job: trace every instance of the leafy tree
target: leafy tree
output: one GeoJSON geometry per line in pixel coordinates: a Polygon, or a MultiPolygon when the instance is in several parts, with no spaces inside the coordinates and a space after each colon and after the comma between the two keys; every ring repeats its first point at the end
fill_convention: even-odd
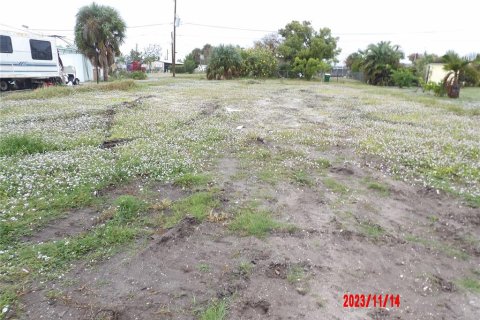
{"type": "Polygon", "coordinates": [[[259,48],[248,49],[241,52],[243,63],[243,68],[242,73],[247,76],[266,78],[275,75],[277,70],[278,64],[273,52],[268,49],[261,47],[257,47],[259,48]]]}
{"type": "Polygon", "coordinates": [[[142,53],[133,49],[131,49],[129,56],[130,61],[142,61],[142,53]]]}
{"type": "Polygon", "coordinates": [[[161,52],[161,47],[158,45],[154,44],[150,44],[147,48],[144,49],[142,56],[143,63],[147,64],[149,67],[149,71],[150,69],[151,71],[153,62],[158,61],[160,60],[161,52]]]}
{"type": "Polygon", "coordinates": [[[361,70],[361,66],[363,62],[364,57],[361,51],[356,52],[352,53],[346,58],[345,63],[348,69],[353,72],[360,72],[361,70]]]}
{"type": "Polygon", "coordinates": [[[238,49],[231,45],[222,45],[213,48],[212,52],[207,69],[207,77],[209,80],[214,79],[230,79],[235,76],[239,75],[242,65],[242,59],[238,49]]]}
{"type": "Polygon", "coordinates": [[[302,59],[296,57],[294,62],[292,71],[303,74],[307,80],[311,80],[314,75],[320,71],[327,71],[332,67],[325,62],[315,58],[309,58],[308,60],[304,58],[302,59]]]}
{"type": "Polygon", "coordinates": [[[334,59],[339,53],[341,49],[337,49],[337,44],[338,38],[332,37],[330,28],[323,28],[318,32],[313,29],[310,22],[304,21],[301,23],[297,21],[292,21],[285,26],[285,28],[279,30],[279,34],[284,38],[283,42],[279,45],[278,50],[280,56],[287,62],[293,62],[296,57],[303,59],[315,58],[319,60],[327,60],[334,59]]]}
{"type": "Polygon", "coordinates": [[[115,56],[120,55],[119,47],[123,43],[125,36],[126,24],[117,11],[112,7],[100,5],[93,3],[91,5],[80,8],[76,16],[75,33],[75,42],[79,50],[89,57],[95,66],[103,68],[104,80],[108,80],[108,76],[110,67],[115,61],[115,56]],[[97,51],[99,57],[97,64],[96,56],[97,51]]]}
{"type": "Polygon", "coordinates": [[[458,98],[460,90],[459,81],[460,75],[464,73],[466,68],[470,62],[470,61],[465,58],[461,58],[458,54],[452,51],[448,51],[443,57],[444,67],[445,70],[450,71],[444,78],[444,85],[450,98],[458,98]]]}
{"type": "Polygon", "coordinates": [[[415,63],[416,60],[422,57],[422,54],[418,53],[413,53],[407,56],[408,60],[409,60],[413,63],[415,63]]]}
{"type": "Polygon", "coordinates": [[[393,71],[400,67],[400,59],[405,58],[403,53],[398,45],[391,45],[390,41],[382,41],[377,44],[370,44],[364,53],[364,59],[362,66],[368,83],[375,85],[390,85],[392,81],[391,76],[393,71]]]}

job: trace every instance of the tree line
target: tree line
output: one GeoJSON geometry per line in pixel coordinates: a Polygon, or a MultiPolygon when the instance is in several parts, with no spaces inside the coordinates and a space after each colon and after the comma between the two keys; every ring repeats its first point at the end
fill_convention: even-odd
{"type": "MultiPolygon", "coordinates": [[[[329,28],[314,29],[309,21],[300,22],[293,20],[277,32],[268,35],[253,44],[253,48],[245,49],[231,45],[221,45],[214,47],[207,43],[203,48],[196,48],[186,56],[182,71],[192,73],[200,65],[206,65],[207,79],[229,79],[242,76],[263,77],[279,76],[292,78],[299,77],[309,80],[318,73],[330,71],[333,64],[338,62],[337,57],[341,50],[337,46],[338,38],[333,36],[329,28]]],[[[412,62],[411,66],[405,66],[400,62],[405,56],[399,45],[394,45],[388,41],[382,41],[376,44],[369,44],[365,50],[359,50],[349,55],[345,62],[348,68],[353,72],[360,72],[364,74],[366,83],[383,86],[397,85],[401,87],[415,85],[422,85],[426,91],[432,89],[439,94],[447,94],[451,97],[458,97],[460,84],[480,86],[480,54],[472,57],[461,57],[451,50],[441,57],[431,54],[421,54],[415,53],[407,56],[412,62]],[[426,66],[432,62],[443,62],[449,73],[440,84],[422,84],[426,66]]],[[[86,54],[95,65],[103,68],[104,79],[107,80],[110,67],[120,52],[119,48],[125,37],[126,25],[116,10],[110,7],[93,3],[81,8],[77,14],[75,29],[75,42],[79,50],[86,54]]],[[[151,46],[142,53],[132,50],[129,55],[150,63],[159,59],[160,52],[158,47],[151,46]]]]}
{"type": "MultiPolygon", "coordinates": [[[[329,28],[322,28],[316,31],[309,21],[292,21],[276,33],[269,34],[254,43],[253,48],[245,49],[231,45],[220,45],[212,48],[211,53],[208,57],[206,73],[208,79],[229,79],[241,76],[261,77],[265,78],[279,75],[285,77],[302,77],[309,80],[318,72],[330,70],[340,51],[337,47],[338,38],[333,37],[329,28]]],[[[186,72],[192,73],[201,63],[199,57],[200,49],[196,47],[185,59],[184,64],[186,72]]]]}

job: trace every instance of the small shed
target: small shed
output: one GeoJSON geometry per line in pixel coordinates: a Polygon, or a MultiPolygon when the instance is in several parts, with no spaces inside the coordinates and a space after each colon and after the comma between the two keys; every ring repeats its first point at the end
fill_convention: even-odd
{"type": "Polygon", "coordinates": [[[58,50],[64,67],[73,67],[76,72],[76,77],[82,82],[94,81],[96,76],[94,71],[94,67],[89,59],[83,54],[74,48],[67,48],[59,47],[58,50]]]}

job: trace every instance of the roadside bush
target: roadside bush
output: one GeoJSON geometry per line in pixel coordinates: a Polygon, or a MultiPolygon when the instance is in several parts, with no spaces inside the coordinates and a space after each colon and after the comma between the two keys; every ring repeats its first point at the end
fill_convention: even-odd
{"type": "Polygon", "coordinates": [[[480,70],[477,70],[474,66],[470,65],[465,68],[464,73],[460,75],[460,82],[464,83],[465,86],[480,86],[480,70]]]}
{"type": "Polygon", "coordinates": [[[405,68],[403,68],[393,71],[392,76],[392,77],[394,84],[401,88],[406,87],[410,87],[416,80],[415,76],[413,74],[410,70],[405,68]]]}
{"type": "Polygon", "coordinates": [[[207,79],[211,80],[214,79],[220,80],[221,79],[231,79],[236,76],[240,75],[241,70],[242,66],[242,58],[239,52],[239,50],[231,45],[223,46],[225,45],[221,45],[214,48],[207,68],[207,79]]]}
{"type": "Polygon", "coordinates": [[[243,61],[242,71],[242,75],[247,76],[264,78],[271,77],[275,75],[277,71],[278,65],[277,61],[272,51],[268,50],[264,48],[256,48],[252,49],[242,50],[241,54],[243,61]]]}
{"type": "Polygon", "coordinates": [[[194,60],[192,59],[185,59],[184,64],[185,71],[190,74],[194,74],[193,73],[197,66],[194,60]]]}
{"type": "Polygon", "coordinates": [[[292,69],[291,65],[287,62],[288,63],[283,63],[279,64],[278,69],[278,75],[283,78],[295,78],[295,72],[292,71],[292,69]]]}
{"type": "Polygon", "coordinates": [[[130,72],[126,70],[116,70],[115,72],[110,75],[109,81],[123,80],[126,79],[143,80],[147,79],[147,76],[145,72],[139,71],[130,72]]]}
{"type": "Polygon", "coordinates": [[[178,74],[182,74],[186,73],[186,70],[184,65],[176,65],[175,68],[175,72],[178,74]]]}
{"type": "Polygon", "coordinates": [[[446,94],[447,93],[444,85],[442,82],[434,83],[435,82],[431,82],[424,84],[423,87],[424,92],[428,92],[432,91],[433,92],[435,96],[442,97],[444,97],[446,94]]]}
{"type": "Polygon", "coordinates": [[[141,71],[135,71],[130,74],[130,77],[135,80],[143,80],[147,79],[147,77],[146,73],[145,73],[141,71]]]}

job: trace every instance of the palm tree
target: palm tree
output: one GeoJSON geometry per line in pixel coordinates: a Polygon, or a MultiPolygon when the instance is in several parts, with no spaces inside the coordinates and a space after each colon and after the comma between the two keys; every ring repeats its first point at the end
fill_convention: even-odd
{"type": "Polygon", "coordinates": [[[451,98],[458,98],[460,90],[459,82],[459,78],[462,73],[464,73],[466,68],[470,62],[467,58],[461,58],[458,54],[453,51],[449,51],[442,57],[444,64],[445,62],[444,69],[449,71],[445,77],[443,82],[448,95],[451,98]]]}
{"type": "Polygon", "coordinates": [[[400,66],[400,59],[404,58],[404,54],[398,45],[391,45],[390,41],[382,41],[377,44],[370,44],[364,52],[360,52],[363,54],[364,58],[362,65],[366,78],[367,82],[374,85],[389,85],[391,82],[391,73],[400,66]]]}
{"type": "Polygon", "coordinates": [[[104,81],[108,80],[109,67],[114,63],[115,56],[120,54],[119,46],[123,43],[125,36],[126,24],[117,11],[112,7],[100,5],[93,3],[91,5],[80,8],[78,12],[75,27],[75,42],[79,50],[89,57],[96,67],[103,67],[104,81]]]}

